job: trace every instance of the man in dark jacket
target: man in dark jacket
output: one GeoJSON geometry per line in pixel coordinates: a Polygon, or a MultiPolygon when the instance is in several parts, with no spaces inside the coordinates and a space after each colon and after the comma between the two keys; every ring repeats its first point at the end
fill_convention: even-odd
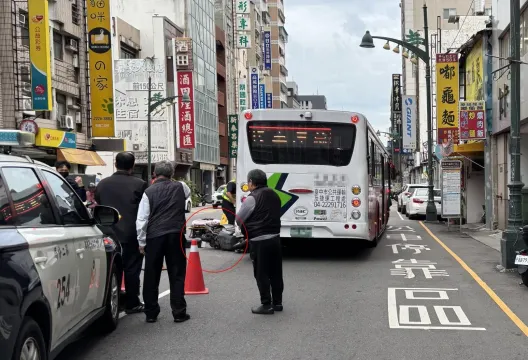
{"type": "MultiPolygon", "coordinates": [[[[145,254],[145,262],[143,296],[145,303],[146,321],[151,323],[156,321],[160,311],[158,300],[160,278],[164,257],[166,262],[170,288],[170,301],[174,322],[183,322],[190,319],[190,315],[186,311],[186,302],[184,296],[184,287],[187,263],[180,241],[180,233],[185,230],[185,205],[186,193],[181,181],[170,181],[174,173],[174,166],[168,161],[163,161],[155,165],[155,172],[156,180],[144,193],[140,204],[136,223],[139,251],[145,254]]],[[[186,241],[184,234],[181,241],[186,241]]]]}
{"type": "Polygon", "coordinates": [[[123,265],[124,269],[126,298],[125,309],[127,314],[143,312],[144,307],[139,298],[140,290],[140,278],[143,261],[143,255],[139,252],[135,226],[139,204],[147,186],[146,182],[132,175],[133,170],[135,163],[135,158],[132,152],[122,152],[116,155],[115,165],[117,170],[112,176],[102,179],[96,187],[95,196],[95,200],[97,204],[114,207],[118,210],[121,216],[121,220],[116,224],[112,228],[122,246],[123,265]]]}
{"type": "Polygon", "coordinates": [[[55,165],[56,170],[61,174],[79,196],[83,202],[86,202],[87,197],[86,196],[86,190],[83,184],[82,178],[78,175],[74,180],[70,178],[69,173],[71,169],[71,165],[68,161],[62,160],[56,162],[55,165]]]}
{"type": "Polygon", "coordinates": [[[272,314],[276,311],[283,311],[282,298],[283,293],[282,252],[280,239],[281,217],[281,200],[275,191],[267,187],[267,176],[262,170],[256,169],[248,172],[247,181],[251,193],[242,204],[237,216],[237,224],[248,233],[244,235],[249,239],[249,247],[254,269],[254,274],[261,297],[261,306],[252,308],[252,312],[256,314],[272,314]]]}

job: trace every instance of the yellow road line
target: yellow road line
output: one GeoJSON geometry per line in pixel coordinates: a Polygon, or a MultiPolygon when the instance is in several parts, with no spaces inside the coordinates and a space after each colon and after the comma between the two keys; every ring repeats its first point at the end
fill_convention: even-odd
{"type": "Polygon", "coordinates": [[[442,246],[473,278],[484,290],[499,307],[522,332],[528,337],[528,326],[512,311],[492,289],[469,267],[465,262],[436,236],[430,230],[424,223],[420,221],[420,224],[434,240],[442,246]]]}

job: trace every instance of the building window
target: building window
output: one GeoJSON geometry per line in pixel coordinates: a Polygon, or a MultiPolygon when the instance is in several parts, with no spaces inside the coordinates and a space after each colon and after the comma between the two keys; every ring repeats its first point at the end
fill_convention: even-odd
{"type": "Polygon", "coordinates": [[[53,32],[53,42],[54,58],[58,60],[63,60],[63,36],[56,32],[53,32]]]}
{"type": "Polygon", "coordinates": [[[443,11],[443,18],[444,20],[448,20],[450,16],[455,16],[456,14],[456,8],[444,8],[443,11]]]}
{"type": "Polygon", "coordinates": [[[181,55],[177,55],[176,59],[177,65],[178,66],[189,66],[188,55],[183,54],[181,55]]]}
{"type": "Polygon", "coordinates": [[[500,46],[499,44],[499,49],[500,65],[501,67],[507,65],[508,61],[509,60],[505,60],[510,56],[510,36],[509,32],[506,34],[501,38],[499,40],[500,46]]]}
{"type": "Polygon", "coordinates": [[[20,10],[19,15],[18,23],[19,23],[20,30],[21,42],[23,46],[29,47],[29,32],[28,17],[28,13],[24,11],[20,10]]]}
{"type": "Polygon", "coordinates": [[[485,8],[485,16],[491,16],[492,14],[492,9],[490,8],[485,8]]]}
{"type": "Polygon", "coordinates": [[[76,25],[80,25],[81,16],[80,14],[80,10],[76,0],[72,3],[71,7],[72,13],[72,23],[76,25]]]}
{"type": "Polygon", "coordinates": [[[66,100],[66,96],[62,94],[58,93],[56,93],[57,113],[57,119],[60,119],[61,116],[66,115],[67,115],[66,100]]]}
{"type": "Polygon", "coordinates": [[[121,58],[126,59],[136,59],[138,56],[137,51],[134,49],[125,45],[126,44],[121,43],[120,48],[121,54],[121,58]]]}

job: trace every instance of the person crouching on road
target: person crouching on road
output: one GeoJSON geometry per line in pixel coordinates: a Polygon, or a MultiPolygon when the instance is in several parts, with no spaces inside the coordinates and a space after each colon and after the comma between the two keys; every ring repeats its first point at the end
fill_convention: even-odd
{"type": "Polygon", "coordinates": [[[238,225],[248,233],[244,235],[248,238],[251,257],[253,261],[254,273],[261,299],[261,305],[251,309],[254,314],[272,314],[276,311],[283,311],[282,298],[283,292],[282,251],[280,239],[281,217],[281,201],[275,191],[267,187],[267,176],[261,169],[250,170],[247,176],[247,182],[251,193],[242,204],[236,219],[238,225]]]}
{"type": "MultiPolygon", "coordinates": [[[[190,315],[186,311],[186,302],[184,296],[184,286],[187,262],[180,243],[180,232],[185,230],[185,203],[186,195],[183,185],[178,181],[171,181],[174,171],[173,165],[167,161],[163,161],[156,164],[155,171],[156,180],[145,192],[140,203],[136,224],[139,247],[139,251],[145,255],[145,263],[143,293],[143,298],[145,305],[146,322],[156,322],[160,311],[158,300],[160,278],[165,257],[170,287],[170,301],[174,322],[183,322],[190,319],[190,315]]],[[[186,241],[184,235],[182,241],[186,241]]]]}

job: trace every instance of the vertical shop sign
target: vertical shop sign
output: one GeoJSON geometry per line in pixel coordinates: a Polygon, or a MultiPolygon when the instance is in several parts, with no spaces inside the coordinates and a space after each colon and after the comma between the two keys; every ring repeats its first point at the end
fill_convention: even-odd
{"type": "Polygon", "coordinates": [[[91,113],[92,133],[93,137],[115,137],[114,112],[113,80],[111,40],[111,31],[110,0],[91,0],[87,2],[87,22],[88,40],[89,60],[91,113]]]}
{"type": "Polygon", "coordinates": [[[28,0],[28,13],[30,60],[31,66],[30,72],[32,100],[32,109],[38,111],[52,111],[51,80],[50,36],[49,25],[48,0],[28,0]]]}
{"type": "Polygon", "coordinates": [[[240,49],[244,49],[251,48],[251,18],[250,20],[251,7],[250,0],[236,0],[236,6],[235,11],[237,15],[236,18],[236,47],[240,49]]]}
{"type": "Polygon", "coordinates": [[[416,113],[417,111],[416,96],[404,95],[403,98],[403,111],[402,116],[404,120],[403,124],[403,145],[402,143],[403,150],[416,150],[416,113]]]}
{"type": "Polygon", "coordinates": [[[460,109],[460,140],[482,140],[486,139],[486,126],[485,105],[485,101],[460,101],[459,107],[460,109]]]}
{"type": "Polygon", "coordinates": [[[272,98],[272,93],[266,93],[266,108],[271,108],[273,107],[272,98]]]}
{"type": "Polygon", "coordinates": [[[240,78],[238,83],[239,103],[239,111],[242,112],[246,110],[248,106],[248,98],[247,83],[245,78],[240,78]]]}
{"type": "Polygon", "coordinates": [[[256,67],[250,67],[250,71],[251,91],[251,108],[254,109],[258,109],[259,107],[259,77],[258,68],[256,67]]]}
{"type": "Polygon", "coordinates": [[[195,125],[194,102],[193,73],[192,71],[177,71],[178,91],[178,132],[179,148],[190,149],[195,148],[195,125]],[[184,95],[188,95],[190,102],[183,102],[182,99],[184,95]]]}
{"type": "Polygon", "coordinates": [[[263,32],[264,44],[263,48],[264,68],[266,70],[271,70],[272,66],[271,63],[271,32],[269,31],[265,31],[263,32]]]}
{"type": "Polygon", "coordinates": [[[459,110],[458,106],[459,100],[459,66],[457,53],[451,54],[436,54],[436,81],[437,85],[436,94],[437,132],[437,143],[440,144],[451,142],[458,145],[459,137],[459,110]]]}
{"type": "Polygon", "coordinates": [[[228,140],[229,144],[229,158],[237,158],[238,136],[238,115],[234,114],[235,115],[229,115],[228,118],[229,130],[228,134],[229,136],[228,140]]]}
{"type": "Polygon", "coordinates": [[[262,109],[266,108],[266,97],[265,88],[265,84],[259,84],[259,107],[262,109]]]}

